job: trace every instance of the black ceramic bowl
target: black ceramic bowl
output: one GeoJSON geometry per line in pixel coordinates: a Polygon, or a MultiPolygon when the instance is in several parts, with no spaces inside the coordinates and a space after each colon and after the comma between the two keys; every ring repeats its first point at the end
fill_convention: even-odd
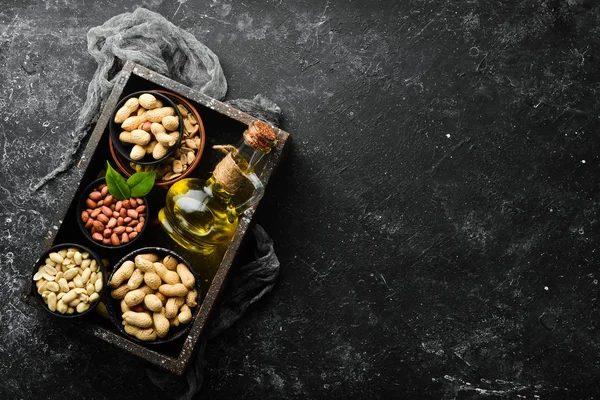
{"type": "Polygon", "coordinates": [[[78,201],[76,218],[77,218],[78,225],[84,236],[95,245],[102,248],[111,250],[114,249],[121,249],[137,241],[144,233],[147,229],[149,222],[150,210],[147,198],[143,196],[144,204],[146,207],[146,216],[144,225],[142,229],[134,239],[124,244],[118,246],[106,245],[93,239],[91,231],[85,228],[85,225],[82,219],[82,212],[88,208],[86,202],[90,193],[98,186],[105,182],[105,178],[99,178],[87,186],[82,193],[78,201]]]}
{"type": "Polygon", "coordinates": [[[131,94],[123,98],[118,104],[111,117],[109,127],[109,131],[112,142],[115,149],[123,158],[130,162],[134,162],[141,165],[154,165],[159,164],[173,154],[179,146],[183,137],[183,119],[180,112],[173,101],[168,97],[160,93],[147,91],[140,91],[131,94]],[[119,138],[120,134],[123,130],[121,128],[121,124],[114,122],[114,116],[129,98],[138,97],[145,93],[151,94],[162,101],[164,107],[173,107],[179,120],[179,135],[178,140],[175,145],[171,147],[165,156],[159,159],[154,159],[151,155],[147,155],[140,160],[132,160],[130,156],[130,152],[133,145],[122,143],[119,138]]]}
{"type": "Polygon", "coordinates": [[[112,321],[122,335],[128,339],[140,344],[162,344],[171,342],[187,334],[195,320],[200,309],[202,297],[202,292],[198,275],[192,268],[188,262],[177,253],[169,249],[158,247],[146,247],[135,250],[124,257],[115,264],[114,268],[107,282],[111,281],[114,274],[126,260],[134,261],[135,256],[145,253],[156,253],[160,258],[170,255],[174,257],[182,263],[186,265],[195,278],[197,292],[198,290],[197,306],[192,309],[192,320],[186,324],[180,325],[177,327],[170,327],[167,336],[151,341],[141,341],[135,337],[126,333],[122,324],[121,300],[112,298],[110,291],[113,289],[109,287],[106,298],[106,304],[110,320],[112,321]]]}
{"type": "Polygon", "coordinates": [[[45,265],[45,261],[51,253],[72,247],[79,249],[81,253],[86,252],[90,254],[89,258],[95,260],[102,275],[103,282],[102,289],[99,294],[99,300],[91,304],[89,308],[82,313],[77,313],[76,311],[72,314],[63,314],[51,311],[48,306],[44,301],[35,284],[32,285],[32,296],[37,298],[42,308],[54,316],[62,318],[79,318],[93,311],[103,298],[103,295],[106,289],[107,275],[106,269],[100,258],[93,251],[86,247],[79,244],[71,243],[64,243],[54,246],[44,253],[41,256],[35,263],[30,279],[33,279],[34,275],[37,273],[40,266],[45,265]]]}

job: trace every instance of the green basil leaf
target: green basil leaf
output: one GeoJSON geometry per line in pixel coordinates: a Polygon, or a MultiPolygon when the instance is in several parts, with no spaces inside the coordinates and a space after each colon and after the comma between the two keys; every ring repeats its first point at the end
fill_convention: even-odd
{"type": "Polygon", "coordinates": [[[155,181],[156,174],[156,170],[146,172],[136,172],[127,180],[127,184],[130,188],[132,197],[142,197],[148,194],[151,190],[154,185],[155,181]]]}
{"type": "Polygon", "coordinates": [[[108,192],[116,198],[121,201],[129,199],[131,196],[130,189],[125,180],[117,171],[113,169],[107,160],[107,169],[105,178],[108,188],[108,192]]]}

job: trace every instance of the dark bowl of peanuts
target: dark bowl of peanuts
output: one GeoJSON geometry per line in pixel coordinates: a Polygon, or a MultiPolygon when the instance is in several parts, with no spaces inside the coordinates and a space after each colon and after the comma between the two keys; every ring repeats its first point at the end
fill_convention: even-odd
{"type": "Polygon", "coordinates": [[[141,344],[161,344],[171,342],[187,334],[199,312],[202,295],[199,278],[188,262],[175,252],[166,248],[154,247],[145,247],[133,251],[116,263],[108,282],[110,292],[106,295],[106,304],[109,317],[124,337],[141,344]]]}
{"type": "Polygon", "coordinates": [[[161,90],[147,92],[154,94],[164,95],[174,102],[178,111],[182,117],[183,123],[183,136],[181,141],[173,153],[158,164],[145,165],[128,160],[117,150],[111,137],[109,141],[109,148],[114,161],[121,172],[128,178],[135,172],[157,170],[155,186],[160,187],[167,187],[180,180],[188,176],[196,167],[199,163],[205,146],[205,132],[202,120],[196,108],[188,101],[184,98],[172,92],[161,90]]]}
{"type": "Polygon", "coordinates": [[[109,193],[104,177],[96,180],[84,189],[78,203],[78,210],[77,214],[78,224],[84,236],[97,246],[107,249],[121,248],[129,245],[141,236],[145,231],[148,225],[147,217],[149,213],[147,198],[132,198],[122,201],[116,199],[109,193]]]}
{"type": "Polygon", "coordinates": [[[172,155],[179,147],[183,137],[184,127],[184,121],[178,108],[172,100],[163,94],[157,92],[139,91],[125,97],[118,103],[109,125],[109,135],[113,148],[127,161],[146,166],[156,166],[172,155]]]}
{"type": "Polygon", "coordinates": [[[43,309],[55,316],[65,318],[77,318],[89,313],[99,305],[102,299],[106,284],[107,276],[106,269],[100,258],[91,250],[79,244],[69,243],[62,243],[51,248],[44,253],[33,266],[32,278],[36,285],[32,287],[32,294],[37,297],[43,309]]]}

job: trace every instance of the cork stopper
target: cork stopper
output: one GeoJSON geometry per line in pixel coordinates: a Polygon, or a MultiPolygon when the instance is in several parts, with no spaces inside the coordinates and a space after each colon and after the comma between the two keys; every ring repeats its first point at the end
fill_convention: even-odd
{"type": "Polygon", "coordinates": [[[263,121],[254,121],[248,128],[243,135],[246,142],[254,148],[264,153],[269,152],[271,148],[277,142],[277,137],[272,127],[263,121]]]}

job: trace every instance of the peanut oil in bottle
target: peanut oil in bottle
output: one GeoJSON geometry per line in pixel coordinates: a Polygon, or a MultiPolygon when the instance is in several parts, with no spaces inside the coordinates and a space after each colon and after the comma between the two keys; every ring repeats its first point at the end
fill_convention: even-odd
{"type": "Polygon", "coordinates": [[[254,172],[254,167],[275,143],[276,137],[272,127],[261,121],[256,121],[244,132],[243,139],[238,147],[228,146],[219,146],[230,152],[221,160],[208,180],[193,178],[184,179],[173,184],[167,194],[165,207],[159,211],[159,220],[164,230],[181,246],[197,254],[200,259],[196,270],[201,277],[203,286],[212,279],[220,262],[236,231],[239,217],[243,212],[257,203],[264,193],[264,187],[254,172]],[[239,204],[239,199],[236,195],[247,181],[255,188],[250,198],[239,204]]]}

